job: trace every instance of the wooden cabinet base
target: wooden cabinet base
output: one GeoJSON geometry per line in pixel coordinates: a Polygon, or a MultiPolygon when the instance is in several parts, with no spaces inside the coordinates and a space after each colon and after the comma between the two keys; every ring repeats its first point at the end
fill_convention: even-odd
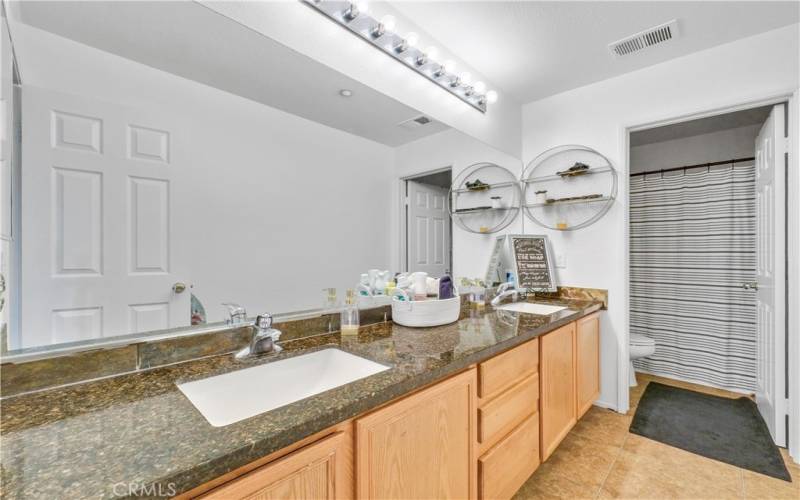
{"type": "Polygon", "coordinates": [[[598,312],[576,321],[576,402],[577,418],[581,418],[591,407],[594,401],[598,399],[600,391],[600,318],[598,312]]]}
{"type": "Polygon", "coordinates": [[[545,461],[576,423],[575,342],[575,323],[571,323],[540,337],[540,378],[541,382],[540,399],[541,429],[541,460],[545,461]]]}
{"type": "Polygon", "coordinates": [[[508,435],[479,459],[479,498],[487,500],[504,500],[512,497],[539,466],[539,417],[538,413],[528,417],[508,435]]]}
{"type": "Polygon", "coordinates": [[[350,435],[344,432],[338,432],[298,450],[209,492],[202,498],[212,500],[253,500],[286,499],[295,500],[316,499],[320,500],[353,499],[352,440],[350,435]]]}
{"type": "Polygon", "coordinates": [[[475,458],[476,436],[476,369],[471,369],[356,420],[357,463],[357,498],[370,499],[462,499],[475,498],[477,486],[477,462],[475,458]]]}

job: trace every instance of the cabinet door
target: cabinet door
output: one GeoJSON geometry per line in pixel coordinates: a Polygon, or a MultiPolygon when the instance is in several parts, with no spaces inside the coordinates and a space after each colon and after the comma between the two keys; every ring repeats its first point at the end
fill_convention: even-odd
{"type": "Polygon", "coordinates": [[[541,389],[540,393],[541,443],[542,461],[547,459],[566,435],[576,423],[575,358],[575,323],[571,323],[545,335],[540,338],[540,373],[541,389]]]}
{"type": "Polygon", "coordinates": [[[599,312],[576,321],[576,371],[577,387],[576,391],[577,407],[577,418],[582,417],[591,407],[594,401],[599,397],[600,389],[600,347],[599,343],[600,323],[599,312]]]}
{"type": "Polygon", "coordinates": [[[210,492],[204,499],[226,500],[313,499],[353,499],[352,452],[352,436],[344,432],[338,432],[330,436],[311,444],[228,483],[210,492]]]}
{"type": "Polygon", "coordinates": [[[476,373],[471,369],[381,409],[356,421],[357,451],[357,498],[394,499],[422,499],[475,498],[477,486],[477,461],[474,455],[476,436],[476,373]]]}

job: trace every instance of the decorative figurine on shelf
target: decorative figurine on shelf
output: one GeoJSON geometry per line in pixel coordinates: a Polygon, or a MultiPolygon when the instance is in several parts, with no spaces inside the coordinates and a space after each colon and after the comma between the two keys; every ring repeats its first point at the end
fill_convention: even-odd
{"type": "Polygon", "coordinates": [[[476,179],[475,181],[471,182],[466,182],[466,188],[471,191],[482,191],[490,189],[490,185],[481,181],[480,179],[476,179]]]}
{"type": "Polygon", "coordinates": [[[580,162],[576,162],[573,166],[568,169],[564,171],[558,172],[555,174],[563,177],[569,177],[581,175],[586,174],[590,169],[589,165],[580,162]]]}

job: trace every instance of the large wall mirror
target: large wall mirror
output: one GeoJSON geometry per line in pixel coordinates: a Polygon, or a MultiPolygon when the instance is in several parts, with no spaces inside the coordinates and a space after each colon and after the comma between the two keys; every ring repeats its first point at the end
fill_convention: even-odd
{"type": "Polygon", "coordinates": [[[322,288],[352,288],[369,268],[397,270],[392,264],[397,177],[393,163],[394,149],[447,129],[439,122],[401,126],[420,113],[195,2],[98,2],[16,2],[9,4],[3,29],[4,47],[13,47],[13,57],[3,57],[2,78],[11,104],[5,118],[12,131],[10,155],[4,165],[3,226],[8,329],[4,332],[3,351],[92,342],[121,336],[195,327],[224,321],[226,301],[243,305],[250,315],[320,309],[324,300],[322,288]]]}

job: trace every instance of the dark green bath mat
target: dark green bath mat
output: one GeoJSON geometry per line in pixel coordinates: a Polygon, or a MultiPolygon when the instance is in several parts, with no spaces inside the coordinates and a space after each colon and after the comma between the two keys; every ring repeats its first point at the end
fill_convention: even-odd
{"type": "Polygon", "coordinates": [[[650,382],[640,401],[630,428],[630,432],[709,458],[790,482],[790,477],[778,448],[771,439],[767,426],[753,401],[745,397],[734,399],[704,394],[658,383],[650,382]]]}

